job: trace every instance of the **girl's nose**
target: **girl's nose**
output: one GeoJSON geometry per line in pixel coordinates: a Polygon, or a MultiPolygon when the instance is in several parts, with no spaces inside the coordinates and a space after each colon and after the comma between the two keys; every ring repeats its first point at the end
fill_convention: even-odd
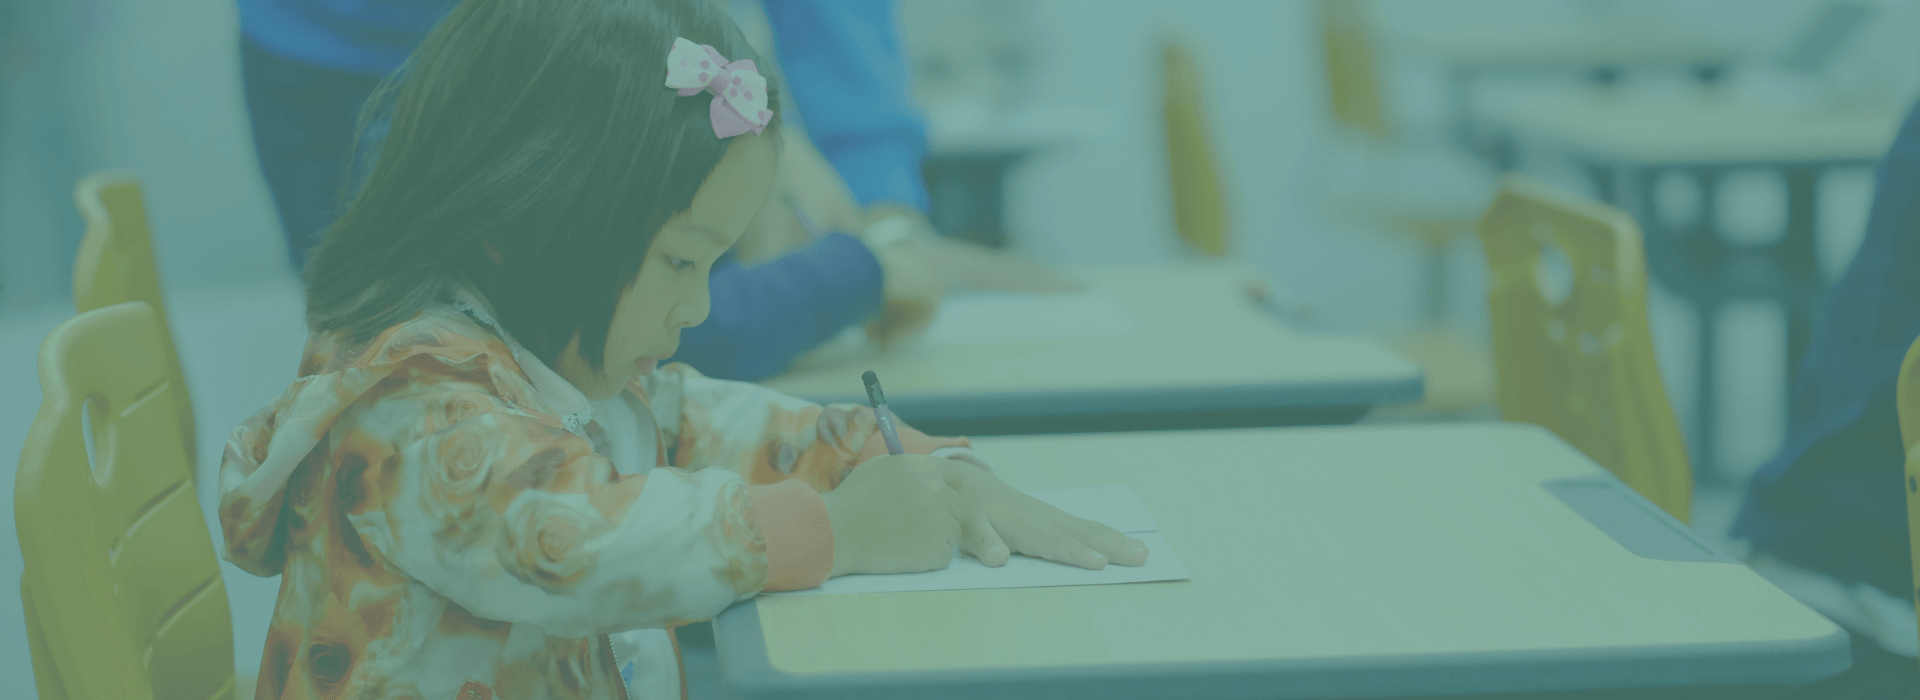
{"type": "Polygon", "coordinates": [[[711,311],[711,304],[708,281],[703,278],[695,289],[676,307],[674,316],[671,320],[675,328],[683,329],[699,325],[705,321],[711,311]]]}

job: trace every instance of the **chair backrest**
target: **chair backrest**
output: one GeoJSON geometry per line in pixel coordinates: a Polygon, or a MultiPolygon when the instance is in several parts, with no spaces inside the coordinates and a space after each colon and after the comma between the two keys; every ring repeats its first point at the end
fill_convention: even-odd
{"type": "Polygon", "coordinates": [[[1505,419],[1546,426],[1680,521],[1687,521],[1693,479],[1683,439],[1659,376],[1647,318],[1647,281],[1640,231],[1631,217],[1613,207],[1553,190],[1520,176],[1509,174],[1478,226],[1492,277],[1490,301],[1498,380],[1498,402],[1505,419]],[[1546,270],[1555,259],[1563,260],[1567,289],[1559,300],[1546,270]]]}
{"type": "Polygon", "coordinates": [[[1227,247],[1225,204],[1207,134],[1199,69],[1190,49],[1179,39],[1168,39],[1163,46],[1164,89],[1163,102],[1168,153],[1169,173],[1176,227],[1181,238],[1197,251],[1210,256],[1224,256],[1227,247]]]}
{"type": "MultiPolygon", "coordinates": [[[[1915,449],[1920,443],[1920,340],[1911,345],[1903,361],[1896,385],[1896,408],[1906,455],[1904,468],[1906,499],[1912,564],[1915,574],[1915,581],[1920,582],[1920,450],[1915,449]]],[[[1920,590],[1915,591],[1915,600],[1920,602],[1920,590]]]]}
{"type": "Polygon", "coordinates": [[[23,449],[16,476],[15,515],[25,570],[22,585],[39,696],[79,700],[166,699],[199,700],[231,698],[235,688],[231,615],[211,537],[196,498],[175,415],[174,385],[156,349],[163,330],[145,302],[130,302],[83,313],[55,327],[40,349],[39,370],[43,398],[23,449]]]}
{"type": "Polygon", "coordinates": [[[1391,132],[1377,70],[1369,17],[1365,0],[1321,0],[1317,3],[1318,23],[1325,63],[1329,105],[1336,125],[1372,141],[1383,142],[1390,138],[1391,132]]]}
{"type": "Polygon", "coordinates": [[[148,222],[138,181],[126,173],[103,172],[84,177],[75,187],[75,203],[85,221],[86,229],[76,260],[73,278],[76,311],[83,312],[131,301],[145,302],[152,308],[162,326],[157,348],[163,353],[178,407],[177,414],[190,465],[196,456],[194,422],[189,395],[171,333],[151,245],[148,222]]]}

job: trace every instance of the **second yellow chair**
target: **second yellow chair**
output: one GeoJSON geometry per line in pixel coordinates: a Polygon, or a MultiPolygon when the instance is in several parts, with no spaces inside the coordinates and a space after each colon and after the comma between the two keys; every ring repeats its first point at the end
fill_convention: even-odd
{"type": "MultiPolygon", "coordinates": [[[[1920,421],[1920,341],[1916,341],[1910,348],[1903,361],[1896,388],[1896,404],[1903,444],[1906,451],[1903,482],[1906,493],[1907,515],[1909,522],[1911,559],[1916,581],[1920,581],[1920,448],[1920,421]]],[[[1920,590],[1915,597],[1917,615],[1920,615],[1920,590]]]]}
{"type": "Polygon", "coordinates": [[[1561,193],[1519,176],[1509,176],[1478,226],[1492,277],[1490,304],[1498,372],[1498,404],[1506,419],[1546,426],[1683,523],[1688,517],[1693,480],[1684,443],[1656,366],[1647,315],[1647,279],[1639,229],[1631,218],[1613,207],[1561,193]],[[1563,258],[1568,289],[1557,290],[1545,262],[1563,258]]]}

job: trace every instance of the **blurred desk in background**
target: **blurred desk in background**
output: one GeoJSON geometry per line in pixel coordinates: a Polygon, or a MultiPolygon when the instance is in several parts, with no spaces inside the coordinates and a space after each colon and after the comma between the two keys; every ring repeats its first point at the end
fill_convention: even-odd
{"type": "Polygon", "coordinates": [[[1698,315],[1695,411],[1691,444],[1698,473],[1715,478],[1715,372],[1718,338],[1717,312],[1728,302],[1758,300],[1779,304],[1787,316],[1787,382],[1804,356],[1825,284],[1817,257],[1816,233],[1819,177],[1830,167],[1869,167],[1885,154],[1907,109],[1903,104],[1795,106],[1723,95],[1633,100],[1602,98],[1513,101],[1490,113],[1490,121],[1524,141],[1571,156],[1592,180],[1602,199],[1633,214],[1644,230],[1651,277],[1687,301],[1698,315]],[[1764,244],[1732,241],[1718,218],[1717,185],[1730,172],[1757,169],[1779,173],[1785,190],[1785,227],[1781,238],[1764,244]],[[1657,205],[1656,187],[1668,174],[1692,179],[1700,192],[1697,220],[1691,225],[1667,226],[1657,205]]]}
{"type": "Polygon", "coordinates": [[[949,299],[926,338],[893,352],[879,353],[855,333],[802,358],[792,371],[764,383],[775,390],[817,402],[866,403],[859,376],[870,368],[882,378],[892,409],[906,422],[933,435],[988,435],[1189,429],[1350,423],[1376,405],[1418,401],[1424,388],[1422,371],[1378,342],[1363,337],[1309,332],[1288,326],[1244,295],[1243,284],[1255,277],[1234,265],[1187,264],[1068,270],[1094,288],[1078,295],[1019,297],[1001,295],[972,300],[949,299]]]}
{"type": "Polygon", "coordinates": [[[1065,145],[1086,128],[1088,116],[1071,110],[999,110],[963,105],[928,111],[928,151],[921,166],[931,201],[930,222],[944,234],[996,249],[1007,247],[1004,198],[1006,177],[1014,168],[1036,154],[1065,145]]]}
{"type": "Polygon", "coordinates": [[[1397,37],[1398,43],[1414,54],[1440,62],[1448,78],[1447,97],[1457,136],[1465,146],[1491,159],[1500,171],[1513,167],[1512,146],[1499,140],[1499,131],[1483,132],[1475,119],[1471,93],[1476,80],[1494,74],[1565,70],[1583,72],[1588,80],[1603,85],[1615,84],[1626,70],[1689,70],[1701,83],[1717,83],[1734,63],[1747,58],[1753,51],[1747,46],[1712,37],[1620,22],[1598,24],[1554,23],[1492,30],[1408,33],[1397,37]]]}
{"type": "Polygon", "coordinates": [[[1598,24],[1553,23],[1531,26],[1502,24],[1500,29],[1406,33],[1396,38],[1411,50],[1438,59],[1454,70],[1480,71],[1522,69],[1608,69],[1693,67],[1706,69],[1722,68],[1748,55],[1749,47],[1706,36],[1624,23],[1598,24]]]}
{"type": "Polygon", "coordinates": [[[1843,630],[1709,545],[1552,434],[1536,426],[1492,424],[982,438],[974,443],[1011,485],[1024,490],[1111,484],[1129,485],[1152,513],[1168,545],[1193,575],[1186,581],[1091,586],[759,597],[728,608],[713,625],[727,696],[741,700],[924,698],[1289,699],[1386,697],[1771,700],[1849,667],[1849,638],[1843,630]]]}

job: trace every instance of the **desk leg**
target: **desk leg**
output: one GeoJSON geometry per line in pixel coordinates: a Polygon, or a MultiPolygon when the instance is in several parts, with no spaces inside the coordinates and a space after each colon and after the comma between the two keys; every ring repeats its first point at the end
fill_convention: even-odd
{"type": "Polygon", "coordinates": [[[1787,201],[1785,234],[1773,252],[1782,269],[1791,277],[1799,277],[1787,281],[1789,288],[1784,296],[1783,310],[1787,319],[1788,385],[1803,359],[1812,334],[1813,311],[1808,308],[1824,289],[1824,276],[1819,266],[1817,242],[1818,186],[1821,168],[1805,166],[1782,169],[1787,201]]]}
{"type": "MultiPolygon", "coordinates": [[[[1587,163],[1582,167],[1594,186],[1600,200],[1605,203],[1623,209],[1628,209],[1621,200],[1619,179],[1623,176],[1616,168],[1604,165],[1592,163],[1587,163]]],[[[1649,222],[1642,222],[1643,228],[1647,227],[1649,222]]]]}
{"type": "Polygon", "coordinates": [[[1694,441],[1693,450],[1694,472],[1701,481],[1718,482],[1720,475],[1716,466],[1717,450],[1717,382],[1715,363],[1718,353],[1717,325],[1718,303],[1697,299],[1693,305],[1696,313],[1697,345],[1695,412],[1694,441]]]}
{"type": "Polygon", "coordinates": [[[1008,172],[1028,155],[1023,151],[958,154],[930,154],[924,160],[922,168],[932,202],[930,218],[936,229],[946,234],[991,248],[1002,249],[1008,244],[1004,221],[1004,183],[1008,172]]]}
{"type": "Polygon", "coordinates": [[[1715,168],[1685,169],[1698,186],[1698,219],[1690,225],[1672,231],[1663,224],[1656,191],[1664,171],[1656,168],[1611,169],[1589,166],[1589,172],[1609,203],[1629,212],[1640,225],[1649,277],[1686,300],[1695,313],[1696,339],[1694,370],[1695,406],[1684,426],[1696,481],[1717,482],[1717,380],[1715,370],[1718,353],[1718,315],[1722,299],[1721,292],[1706,287],[1713,272],[1701,267],[1714,265],[1712,250],[1718,243],[1716,220],[1717,188],[1723,172],[1715,168]],[[1635,200],[1630,208],[1626,202],[1629,186],[1635,200]]]}

